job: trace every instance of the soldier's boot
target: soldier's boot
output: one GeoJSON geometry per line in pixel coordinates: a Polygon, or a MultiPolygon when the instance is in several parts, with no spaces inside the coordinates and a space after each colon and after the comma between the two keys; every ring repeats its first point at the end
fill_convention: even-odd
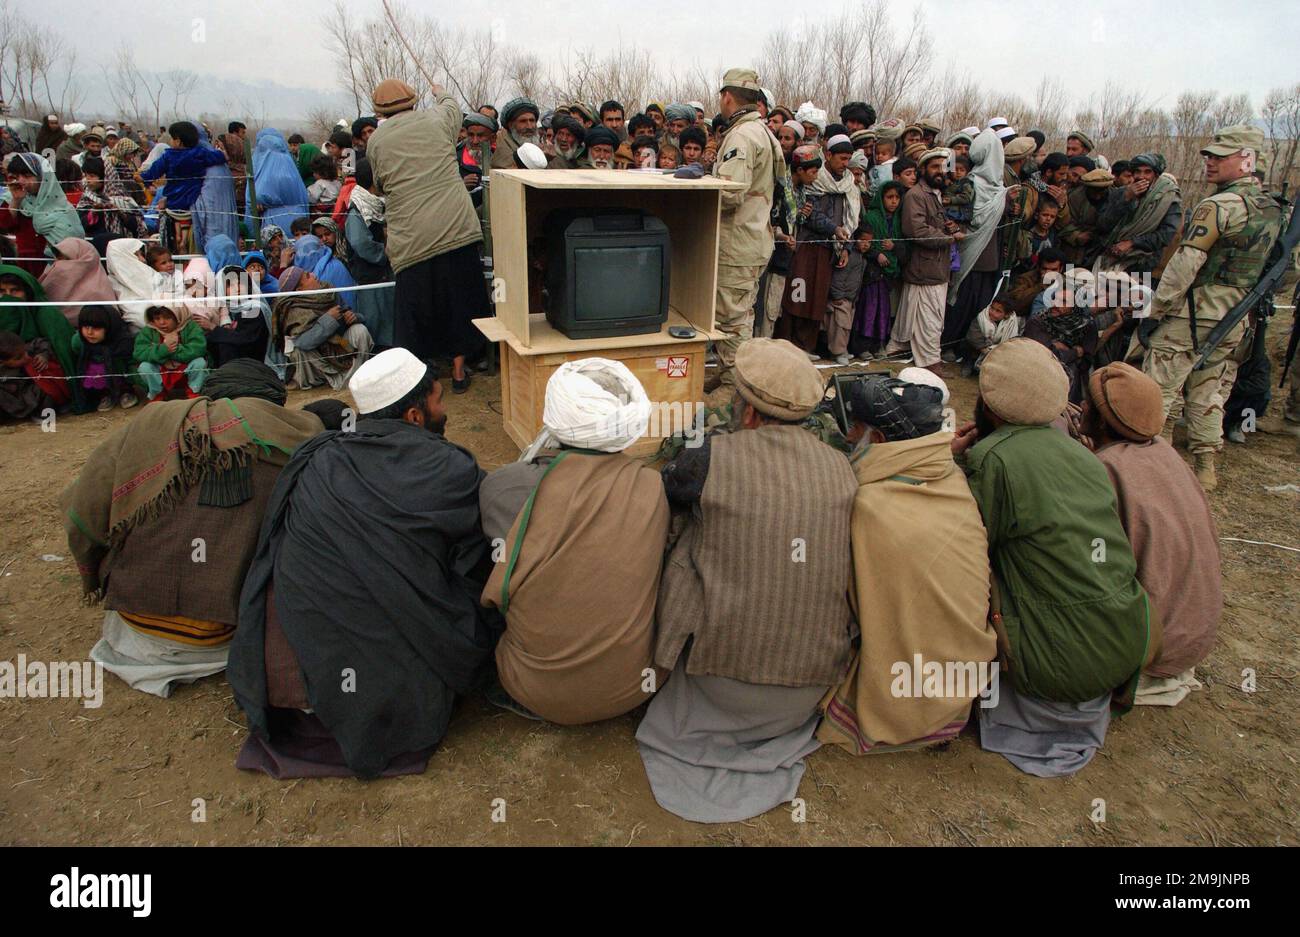
{"type": "Polygon", "coordinates": [[[1194,471],[1197,479],[1204,491],[1209,492],[1214,490],[1217,486],[1217,479],[1214,453],[1210,452],[1195,453],[1194,462],[1194,471]]]}

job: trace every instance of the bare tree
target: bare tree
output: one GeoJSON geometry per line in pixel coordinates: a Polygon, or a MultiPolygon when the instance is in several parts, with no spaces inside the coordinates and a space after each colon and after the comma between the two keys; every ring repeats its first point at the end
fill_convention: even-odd
{"type": "Polygon", "coordinates": [[[1274,156],[1269,172],[1269,183],[1279,183],[1288,179],[1296,162],[1297,150],[1300,145],[1300,83],[1287,88],[1275,88],[1268,93],[1260,113],[1266,125],[1274,156]]]}

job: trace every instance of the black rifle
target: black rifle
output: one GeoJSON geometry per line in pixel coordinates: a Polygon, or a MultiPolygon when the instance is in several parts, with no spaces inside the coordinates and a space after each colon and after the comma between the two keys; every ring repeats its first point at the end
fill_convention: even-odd
{"type": "MultiPolygon", "coordinates": [[[[1271,297],[1290,265],[1292,253],[1300,242],[1300,211],[1293,210],[1284,231],[1274,244],[1264,271],[1257,283],[1246,295],[1209,333],[1199,349],[1201,355],[1194,366],[1195,370],[1204,369],[1210,355],[1228,334],[1253,310],[1267,299],[1265,315],[1271,315],[1272,306],[1271,297]]],[[[1285,208],[1285,186],[1282,199],[1285,208]]]]}
{"type": "Polygon", "coordinates": [[[1285,385],[1289,370],[1297,351],[1297,347],[1300,343],[1300,282],[1298,282],[1292,298],[1293,316],[1292,328],[1286,351],[1282,360],[1281,375],[1279,383],[1279,388],[1285,385]]]}

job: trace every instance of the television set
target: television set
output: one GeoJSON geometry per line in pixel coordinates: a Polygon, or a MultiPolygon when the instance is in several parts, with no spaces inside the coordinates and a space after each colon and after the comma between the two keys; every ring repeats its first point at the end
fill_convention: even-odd
{"type": "Polygon", "coordinates": [[[545,293],[542,301],[547,321],[562,334],[574,339],[637,335],[658,332],[667,320],[670,273],[671,246],[668,228],[659,218],[640,210],[606,208],[598,209],[562,209],[551,212],[542,223],[546,249],[545,293]]]}

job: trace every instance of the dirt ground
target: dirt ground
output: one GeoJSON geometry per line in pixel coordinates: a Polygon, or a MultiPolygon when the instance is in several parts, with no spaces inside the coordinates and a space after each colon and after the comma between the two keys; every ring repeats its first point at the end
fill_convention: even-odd
{"type": "MultiPolygon", "coordinates": [[[[1073,778],[1046,780],[1024,775],[999,756],[982,752],[970,730],[942,750],[853,758],[835,747],[812,754],[799,795],[807,806],[801,823],[787,804],[749,822],[707,826],[684,821],[659,808],[651,795],[633,739],[641,710],[601,724],[573,728],[530,722],[474,699],[461,701],[443,745],[420,776],[375,781],[313,780],[282,782],[233,767],[245,724],[223,677],[207,678],[165,700],[135,692],[105,673],[103,708],[89,710],[73,699],[0,700],[0,842],[12,844],[716,844],[1111,844],[1210,845],[1299,843],[1297,780],[1300,553],[1227,541],[1222,544],[1226,605],[1216,649],[1198,673],[1206,688],[1174,709],[1140,708],[1112,723],[1104,748],[1087,768],[1073,778]],[[1246,668],[1256,671],[1256,693],[1240,689],[1246,668]],[[206,821],[193,822],[195,798],[205,801],[206,821]],[[1105,800],[1105,822],[1092,821],[1097,799],[1105,800]],[[506,822],[492,822],[503,799],[506,822]]],[[[57,513],[56,498],[96,444],[131,415],[118,412],[62,419],[52,434],[30,424],[0,426],[0,660],[83,660],[99,635],[101,612],[80,604],[78,580],[57,513]]],[[[1220,487],[1211,498],[1221,536],[1300,546],[1300,492],[1264,488],[1300,483],[1297,440],[1283,432],[1277,399],[1246,446],[1229,446],[1220,463],[1220,487]]],[[[516,458],[517,450],[500,429],[499,382],[480,377],[465,397],[451,398],[448,434],[490,469],[516,458]]],[[[953,377],[954,405],[962,420],[971,414],[975,382],[953,377]]],[[[294,392],[292,408],[325,394],[294,392]]],[[[1284,312],[1274,331],[1290,323],[1284,312]]]]}

